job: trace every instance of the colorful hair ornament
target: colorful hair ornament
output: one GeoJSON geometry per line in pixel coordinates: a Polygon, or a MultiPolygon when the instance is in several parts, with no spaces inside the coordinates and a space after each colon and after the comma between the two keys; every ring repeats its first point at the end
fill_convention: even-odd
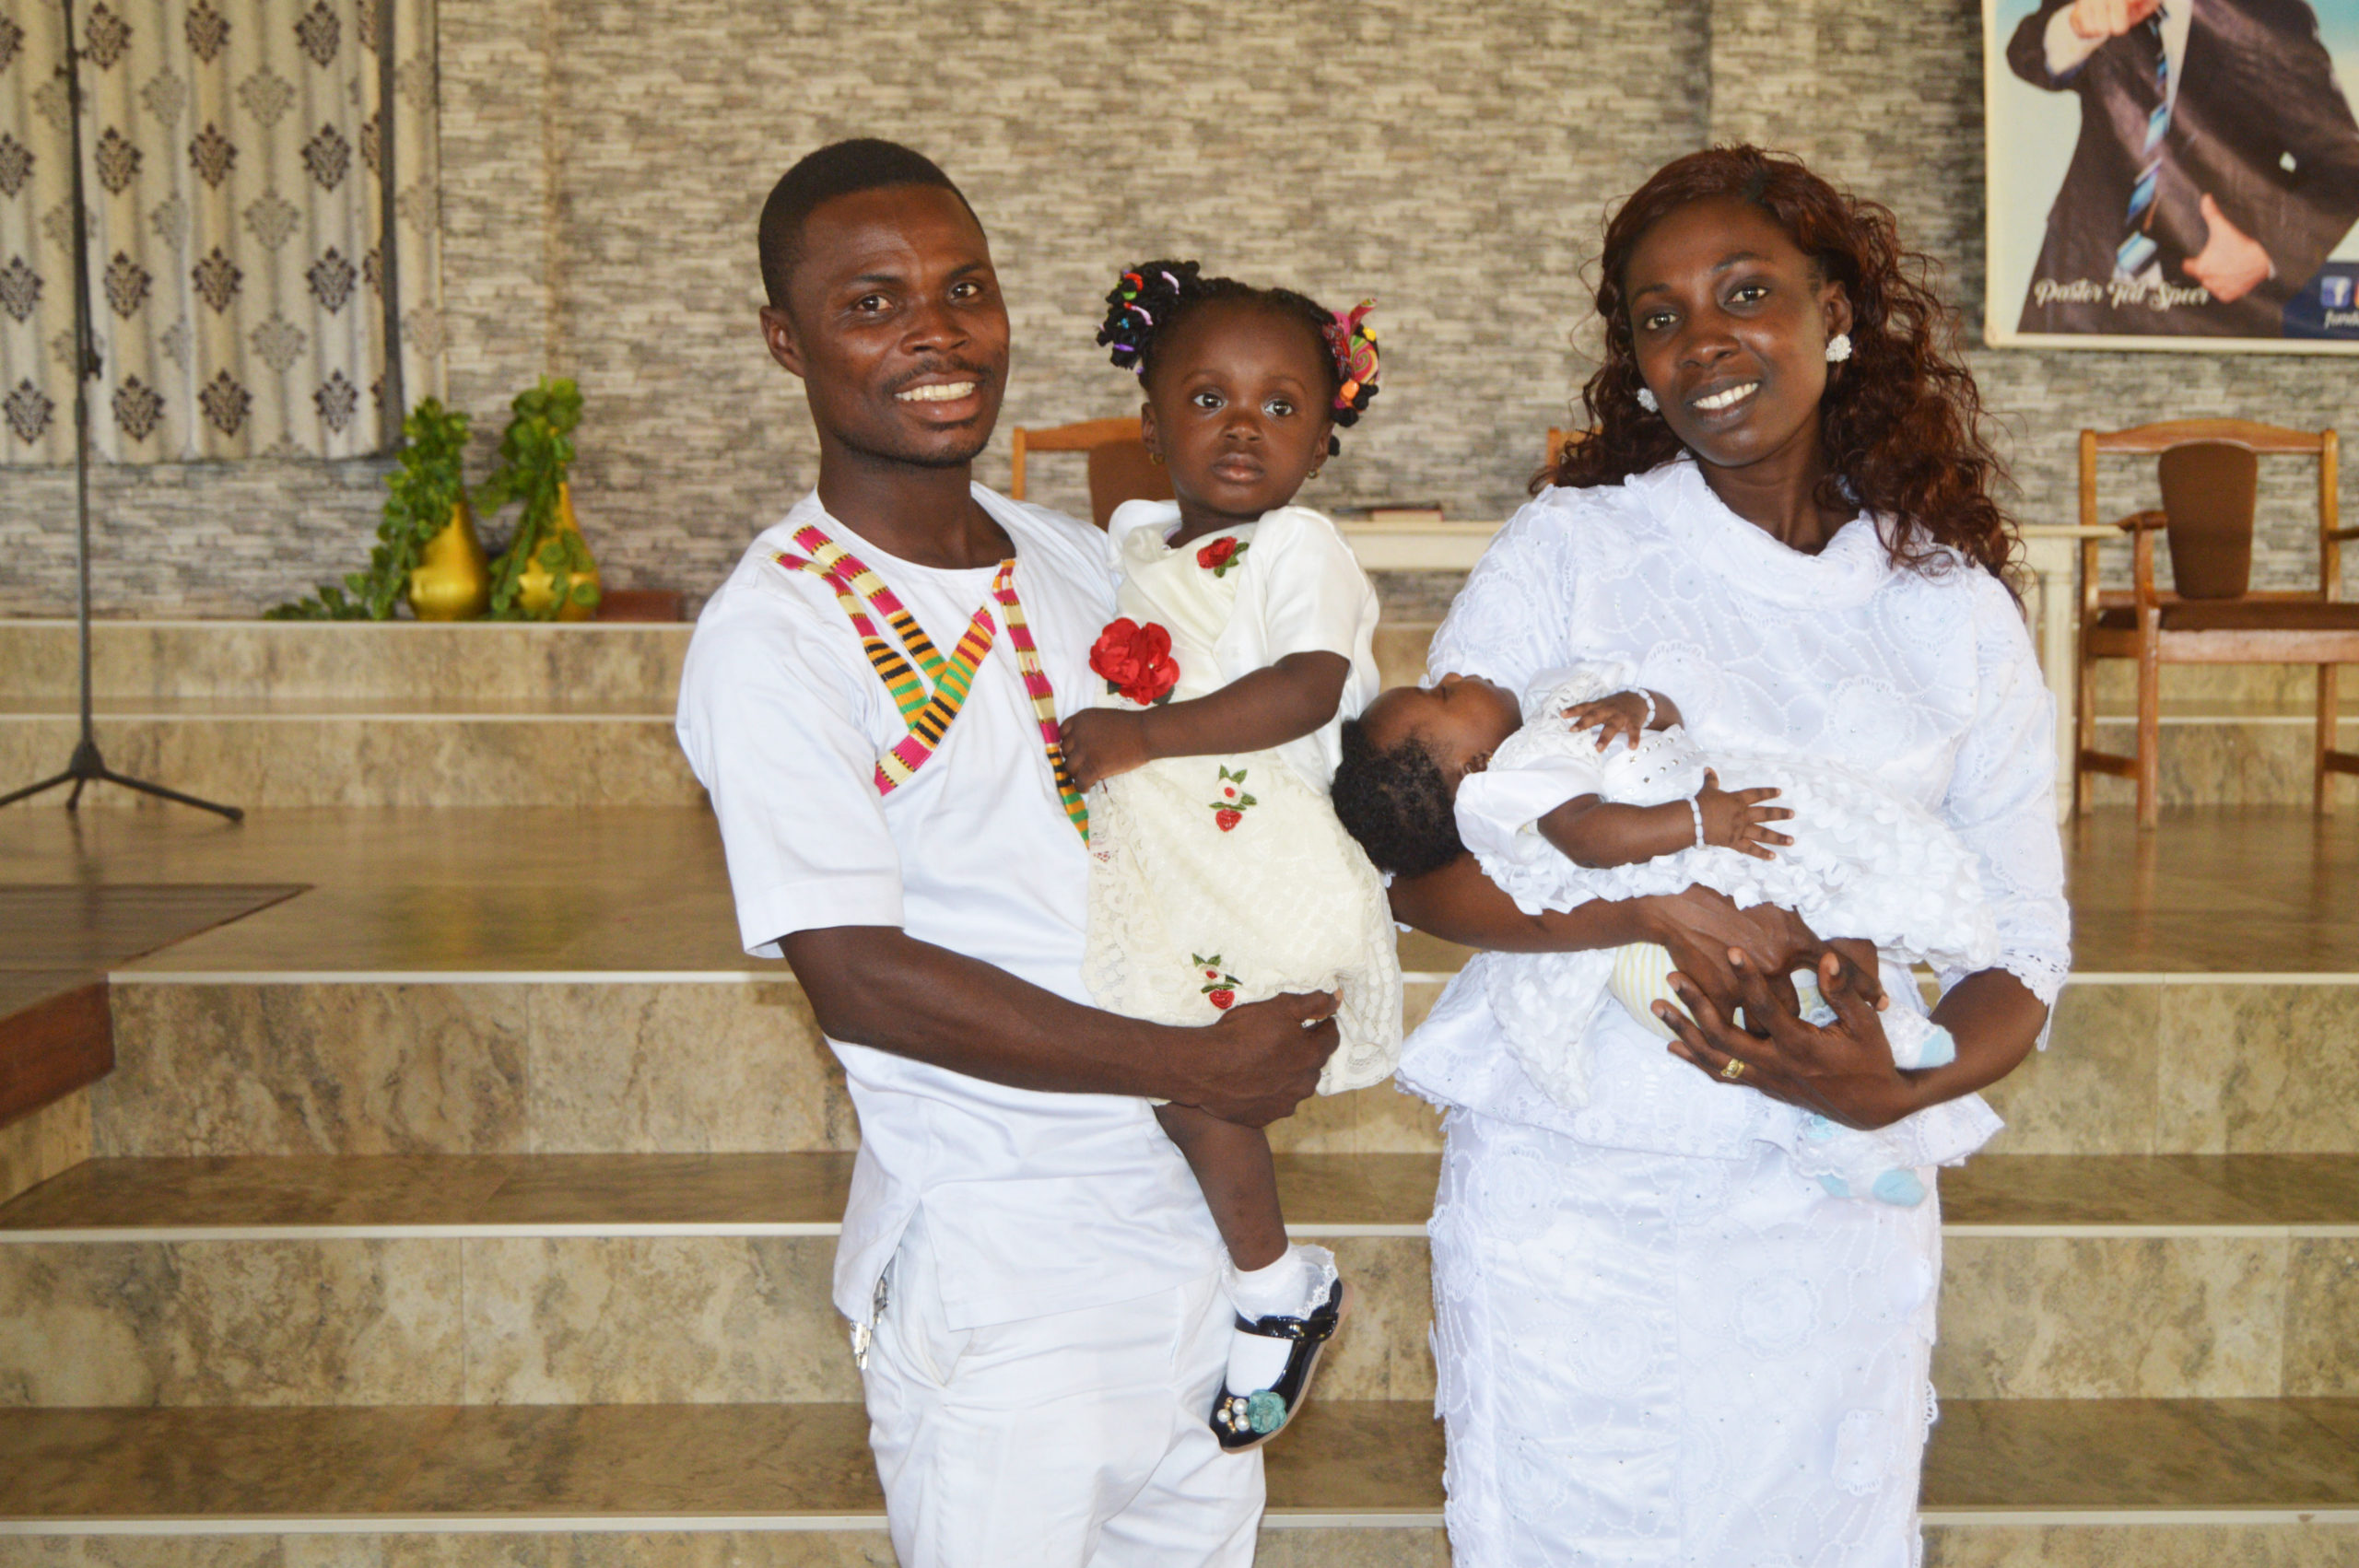
{"type": "Polygon", "coordinates": [[[1376,333],[1364,321],[1374,306],[1373,299],[1363,299],[1350,312],[1332,311],[1332,321],[1322,329],[1336,365],[1340,384],[1334,405],[1338,411],[1360,412],[1376,391],[1380,373],[1376,333]]]}

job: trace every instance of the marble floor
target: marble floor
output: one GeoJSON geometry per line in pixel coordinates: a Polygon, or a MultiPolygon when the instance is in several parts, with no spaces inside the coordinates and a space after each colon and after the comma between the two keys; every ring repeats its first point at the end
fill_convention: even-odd
{"type": "MultiPolygon", "coordinates": [[[[696,808],[278,810],[254,812],[241,826],[178,810],[66,813],[39,804],[0,811],[0,884],[308,883],[303,895],[118,965],[127,970],[224,974],[393,972],[779,973],[739,951],[722,859],[710,813],[696,808]]],[[[2189,808],[2166,813],[2160,832],[2139,835],[2127,810],[2101,809],[2067,828],[2065,843],[2081,973],[2359,973],[2359,813],[2319,818],[2300,808],[2189,808]]],[[[39,915],[0,903],[0,952],[49,939],[39,915]]],[[[1428,973],[1457,968],[1463,951],[1414,936],[1403,942],[1404,968],[1428,973]]]]}
{"type": "MultiPolygon", "coordinates": [[[[337,1233],[622,1231],[739,1226],[831,1233],[844,1208],[853,1156],[839,1153],[798,1153],[93,1158],[0,1207],[0,1241],[62,1233],[200,1233],[225,1229],[337,1233]]],[[[2331,1229],[2359,1235],[2359,1154],[2294,1154],[2069,1156],[1989,1154],[1941,1176],[1943,1219],[1951,1228],[2331,1229]]],[[[1432,1209],[1439,1159],[1430,1154],[1279,1155],[1277,1163],[1285,1211],[1296,1225],[1354,1233],[1421,1231],[1432,1209]]]]}
{"type": "MultiPolygon", "coordinates": [[[[467,1406],[95,1409],[13,1411],[0,1426],[0,1516],[17,1520],[441,1518],[733,1515],[750,1517],[873,1515],[882,1506],[857,1405],[467,1406]]],[[[1929,1513],[2117,1510],[2349,1509],[2359,1505],[2359,1400],[1946,1400],[1927,1456],[1922,1504],[1929,1513]]],[[[1368,1516],[1438,1512],[1441,1433],[1426,1406],[1406,1402],[1313,1402],[1291,1434],[1267,1450],[1270,1511],[1368,1516]]]]}

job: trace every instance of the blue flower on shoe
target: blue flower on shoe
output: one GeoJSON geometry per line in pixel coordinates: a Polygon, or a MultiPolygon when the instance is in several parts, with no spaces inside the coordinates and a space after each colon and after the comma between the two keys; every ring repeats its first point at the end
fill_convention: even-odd
{"type": "Polygon", "coordinates": [[[1264,1389],[1250,1396],[1246,1402],[1246,1414],[1252,1430],[1258,1433],[1268,1433],[1275,1431],[1285,1423],[1287,1411],[1284,1398],[1273,1390],[1264,1389]]]}

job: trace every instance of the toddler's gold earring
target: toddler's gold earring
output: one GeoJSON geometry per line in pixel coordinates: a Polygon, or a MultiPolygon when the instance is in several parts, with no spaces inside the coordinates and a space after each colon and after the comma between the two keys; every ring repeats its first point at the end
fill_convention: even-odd
{"type": "Polygon", "coordinates": [[[1158,451],[1150,449],[1147,454],[1151,463],[1157,466],[1163,465],[1165,461],[1163,454],[1158,451]]]}
{"type": "Polygon", "coordinates": [[[1306,477],[1306,481],[1318,479],[1323,464],[1312,468],[1306,477]]]}

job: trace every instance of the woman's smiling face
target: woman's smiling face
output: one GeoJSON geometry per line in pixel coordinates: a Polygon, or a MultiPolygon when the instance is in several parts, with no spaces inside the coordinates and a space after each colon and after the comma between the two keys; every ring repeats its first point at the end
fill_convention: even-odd
{"type": "Polygon", "coordinates": [[[1817,437],[1818,410],[1827,381],[1826,343],[1851,324],[1851,310],[1840,285],[1826,280],[1767,213],[1731,197],[1698,201],[1663,216],[1633,248],[1623,279],[1637,366],[1673,433],[1704,462],[1720,468],[1743,468],[1817,437]]]}

